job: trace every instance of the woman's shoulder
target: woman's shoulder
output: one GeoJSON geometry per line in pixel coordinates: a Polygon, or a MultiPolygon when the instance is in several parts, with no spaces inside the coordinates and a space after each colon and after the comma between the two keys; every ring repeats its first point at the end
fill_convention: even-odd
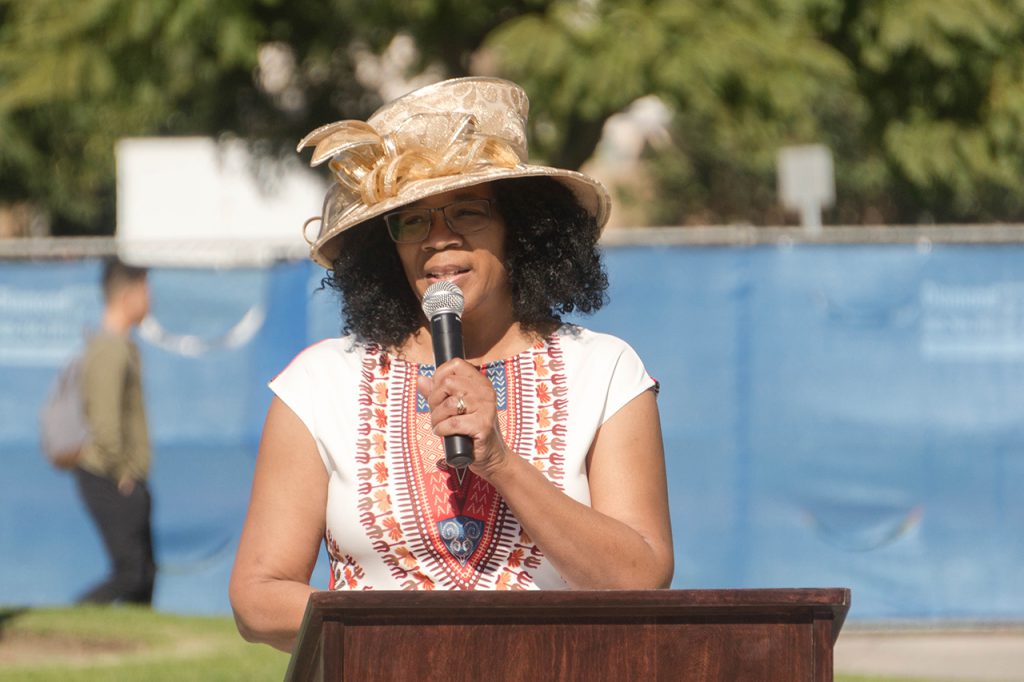
{"type": "Polygon", "coordinates": [[[301,371],[314,374],[326,371],[332,373],[345,370],[358,371],[370,346],[353,335],[349,335],[341,337],[327,338],[312,344],[297,354],[281,372],[278,377],[301,371]]]}
{"type": "Polygon", "coordinates": [[[643,360],[629,343],[614,335],[595,331],[576,325],[563,325],[556,333],[558,343],[567,362],[596,376],[610,373],[614,375],[634,376],[645,382],[649,380],[643,360]]]}
{"type": "Polygon", "coordinates": [[[594,331],[582,326],[569,324],[563,324],[555,333],[560,345],[570,350],[587,354],[617,356],[623,353],[636,354],[631,346],[624,340],[612,334],[594,331]]]}
{"type": "Polygon", "coordinates": [[[623,404],[644,390],[651,388],[658,392],[659,383],[651,377],[638,353],[624,340],[611,334],[593,331],[580,326],[564,325],[556,332],[568,370],[586,387],[582,393],[588,396],[606,396],[606,415],[612,414],[623,404]]]}

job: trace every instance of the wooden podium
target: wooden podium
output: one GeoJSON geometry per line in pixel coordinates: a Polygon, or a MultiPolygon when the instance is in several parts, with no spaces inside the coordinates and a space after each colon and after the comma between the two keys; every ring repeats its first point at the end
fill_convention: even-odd
{"type": "Polygon", "coordinates": [[[311,596],[286,678],[290,681],[513,681],[749,681],[822,682],[833,679],[833,647],[850,604],[850,590],[842,588],[815,589],[473,592],[317,592],[311,596]]]}

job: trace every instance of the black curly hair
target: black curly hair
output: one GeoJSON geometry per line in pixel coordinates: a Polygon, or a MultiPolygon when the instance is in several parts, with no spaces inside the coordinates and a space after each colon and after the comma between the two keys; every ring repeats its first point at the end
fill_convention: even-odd
{"type": "MultiPolygon", "coordinates": [[[[524,330],[541,333],[560,322],[561,315],[573,312],[592,313],[605,304],[608,281],[597,245],[600,230],[594,219],[579,205],[569,188],[548,177],[504,179],[492,185],[498,210],[506,222],[505,254],[515,316],[524,330]]],[[[399,348],[424,322],[419,300],[407,281],[395,246],[380,217],[340,234],[339,255],[322,283],[340,293],[345,324],[342,332],[388,348],[399,348]]]]}

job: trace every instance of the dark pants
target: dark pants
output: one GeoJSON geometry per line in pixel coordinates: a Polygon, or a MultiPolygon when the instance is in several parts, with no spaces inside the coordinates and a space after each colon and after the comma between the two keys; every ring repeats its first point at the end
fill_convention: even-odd
{"type": "Polygon", "coordinates": [[[151,498],[146,482],[137,482],[130,495],[122,495],[114,480],[77,468],[74,472],[80,494],[101,535],[112,565],[112,575],[80,597],[79,603],[108,603],[119,601],[146,604],[151,604],[156,570],[152,543],[150,519],[151,511],[151,498]]]}

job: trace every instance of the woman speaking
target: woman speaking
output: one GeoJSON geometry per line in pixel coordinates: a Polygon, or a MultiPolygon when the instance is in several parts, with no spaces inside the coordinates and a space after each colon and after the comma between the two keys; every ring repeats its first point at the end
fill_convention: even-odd
{"type": "Polygon", "coordinates": [[[270,384],[275,396],[266,417],[248,512],[231,580],[231,600],[240,631],[248,639],[291,650],[311,591],[309,583],[322,540],[330,556],[330,590],[431,590],[642,589],[668,586],[674,568],[656,384],[630,346],[617,338],[561,322],[561,314],[598,310],[608,287],[596,243],[609,211],[608,193],[597,181],[577,172],[528,164],[526,146],[527,97],[516,84],[497,79],[464,77],[423,88],[383,106],[366,121],[341,121],[315,130],[298,145],[313,147],[312,165],[328,162],[335,181],[327,195],[310,256],[329,271],[325,282],[340,293],[347,335],[321,342],[300,353],[270,384]],[[421,306],[426,291],[440,281],[460,289],[464,302],[461,318],[465,356],[435,366],[430,323],[421,306]],[[463,435],[472,442],[472,463],[461,469],[445,463],[444,436],[463,435]]]}

